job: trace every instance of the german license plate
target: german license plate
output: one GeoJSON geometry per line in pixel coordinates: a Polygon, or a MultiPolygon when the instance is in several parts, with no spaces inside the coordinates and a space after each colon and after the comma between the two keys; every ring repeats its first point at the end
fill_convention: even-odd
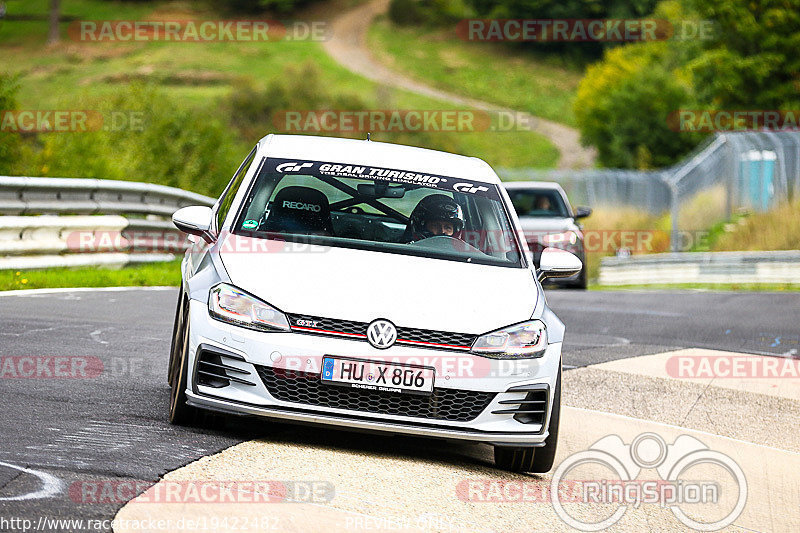
{"type": "Polygon", "coordinates": [[[321,379],[326,384],[369,390],[394,392],[398,393],[429,394],[434,390],[435,368],[427,367],[340,357],[324,356],[323,361],[321,379]]]}

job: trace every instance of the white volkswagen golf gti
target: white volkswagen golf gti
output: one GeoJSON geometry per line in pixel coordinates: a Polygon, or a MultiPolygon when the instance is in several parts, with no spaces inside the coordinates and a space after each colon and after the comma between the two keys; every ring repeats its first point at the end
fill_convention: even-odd
{"type": "Polygon", "coordinates": [[[376,142],[306,136],[268,135],[250,152],[213,208],[188,206],[173,214],[173,223],[193,241],[182,263],[182,284],[176,315],[169,368],[171,391],[170,421],[179,424],[200,423],[199,412],[212,411],[399,434],[474,441],[493,445],[497,467],[514,471],[546,472],[551,469],[557,444],[561,390],[561,350],[565,327],[548,307],[540,282],[545,277],[568,277],[581,270],[580,260],[566,251],[551,249],[543,251],[538,272],[533,265],[508,195],[490,166],[480,159],[412,147],[376,142]]]}

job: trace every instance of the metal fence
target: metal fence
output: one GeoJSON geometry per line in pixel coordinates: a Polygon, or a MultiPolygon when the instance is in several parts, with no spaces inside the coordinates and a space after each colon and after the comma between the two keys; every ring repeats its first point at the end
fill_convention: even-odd
{"type": "Polygon", "coordinates": [[[639,171],[604,169],[590,169],[578,171],[529,169],[501,169],[499,173],[502,179],[556,181],[562,184],[574,204],[584,204],[594,207],[605,206],[612,207],[625,206],[637,208],[657,215],[669,210],[671,214],[672,234],[672,250],[678,250],[680,230],[699,230],[707,228],[690,227],[698,219],[689,212],[693,201],[705,192],[706,198],[696,204],[694,211],[701,211],[705,220],[715,221],[729,218],[736,210],[765,211],[785,201],[791,201],[800,197],[800,132],[741,132],[719,133],[711,137],[681,162],[671,167],[654,171],[639,171]]]}
{"type": "Polygon", "coordinates": [[[185,247],[185,238],[172,224],[169,218],[180,207],[191,205],[213,205],[214,199],[179,189],[147,183],[92,179],[13,177],[0,176],[0,270],[70,266],[103,265],[119,266],[130,263],[170,260],[185,247]]]}

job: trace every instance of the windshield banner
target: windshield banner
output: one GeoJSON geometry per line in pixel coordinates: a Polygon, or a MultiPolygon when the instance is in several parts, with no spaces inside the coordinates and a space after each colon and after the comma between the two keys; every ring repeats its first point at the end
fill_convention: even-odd
{"type": "Polygon", "coordinates": [[[381,181],[401,185],[416,185],[430,188],[491,198],[495,200],[499,199],[496,187],[492,184],[471,179],[467,179],[374,166],[292,159],[268,158],[263,171],[284,174],[291,173],[321,177],[344,178],[352,178],[381,181]]]}

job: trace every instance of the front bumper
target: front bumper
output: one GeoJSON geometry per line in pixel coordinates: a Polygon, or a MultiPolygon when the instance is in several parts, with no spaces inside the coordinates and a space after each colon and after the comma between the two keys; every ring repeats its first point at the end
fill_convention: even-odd
{"type": "Polygon", "coordinates": [[[290,422],[337,426],[347,429],[373,431],[456,440],[464,440],[511,446],[524,446],[533,447],[544,446],[548,434],[535,434],[514,432],[510,433],[491,433],[461,429],[414,426],[401,422],[358,419],[351,416],[338,416],[329,414],[305,412],[298,410],[286,410],[275,407],[250,405],[197,394],[187,390],[187,403],[192,406],[229,414],[257,416],[279,419],[290,422]]]}
{"type": "Polygon", "coordinates": [[[511,362],[492,360],[470,354],[397,345],[387,350],[379,350],[362,341],[294,333],[264,333],[226,324],[210,318],[205,302],[190,300],[189,364],[190,374],[189,387],[186,392],[188,405],[227,413],[275,418],[291,422],[328,425],[351,429],[480,442],[512,446],[541,446],[545,443],[555,384],[561,357],[561,343],[550,344],[543,358],[511,362]],[[340,409],[298,401],[287,401],[276,398],[260,378],[259,369],[268,368],[312,374],[319,371],[323,355],[333,355],[382,360],[397,360],[437,367],[435,386],[437,390],[474,391],[478,393],[491,393],[493,399],[473,420],[447,420],[371,412],[367,410],[340,409]],[[212,387],[198,383],[197,364],[198,348],[202,345],[204,351],[209,349],[233,355],[225,363],[247,373],[247,383],[230,382],[226,387],[212,387]],[[525,392],[508,390],[520,386],[547,390],[547,411],[543,423],[522,423],[513,414],[493,414],[509,407],[508,401],[525,398],[525,392]]]}

